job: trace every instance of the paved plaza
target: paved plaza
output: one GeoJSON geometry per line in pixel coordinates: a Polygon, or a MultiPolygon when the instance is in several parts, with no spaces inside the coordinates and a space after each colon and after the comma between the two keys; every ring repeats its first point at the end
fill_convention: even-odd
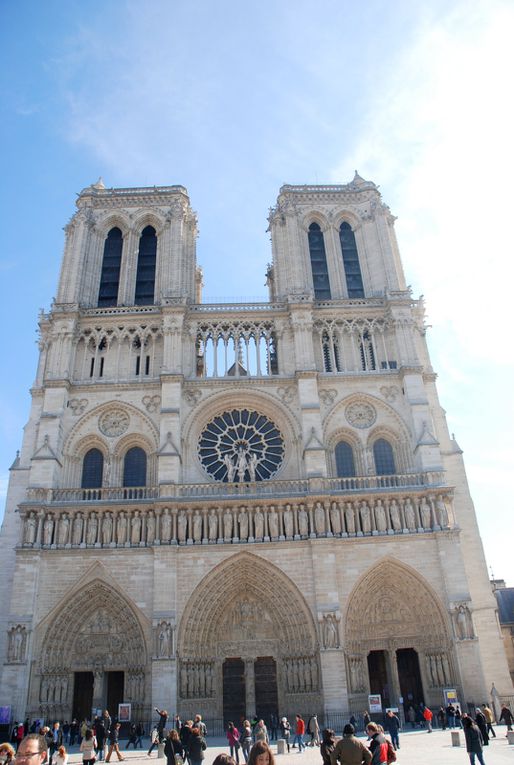
{"type": "MultiPolygon", "coordinates": [[[[452,747],[450,731],[434,731],[431,735],[424,731],[400,733],[400,749],[397,762],[403,765],[467,765],[469,761],[464,744],[464,736],[461,731],[461,748],[452,747]]],[[[497,728],[497,738],[492,740],[484,752],[485,765],[501,765],[514,762],[514,746],[508,745],[504,726],[497,728]]],[[[290,754],[277,756],[277,765],[293,765],[299,758],[306,765],[321,765],[320,749],[307,747],[306,752],[300,755],[293,749],[290,754]]],[[[209,738],[204,765],[211,765],[217,755],[222,752],[229,752],[229,749],[222,738],[209,738]]],[[[151,758],[147,756],[148,742],[145,738],[146,749],[136,751],[124,749],[125,741],[121,747],[123,756],[131,761],[131,765],[136,765],[158,759],[154,751],[151,758]]],[[[73,746],[70,756],[70,763],[74,765],[82,761],[81,753],[73,746]]],[[[276,753],[276,744],[272,743],[272,749],[276,753]]],[[[110,762],[118,762],[114,756],[110,762]]],[[[165,763],[164,759],[159,762],[165,763]]]]}

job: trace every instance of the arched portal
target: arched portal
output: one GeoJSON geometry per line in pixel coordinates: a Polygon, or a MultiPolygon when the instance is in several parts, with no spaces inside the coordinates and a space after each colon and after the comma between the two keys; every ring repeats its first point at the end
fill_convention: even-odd
{"type": "Polygon", "coordinates": [[[238,718],[243,712],[249,718],[256,714],[267,718],[272,711],[290,714],[299,709],[318,709],[321,699],[319,649],[314,621],[305,600],[296,586],[280,569],[258,556],[244,552],[233,556],[210,572],[194,590],[180,623],[177,647],[179,679],[178,687],[179,707],[182,714],[191,715],[199,706],[214,717],[238,718]]]}
{"type": "Polygon", "coordinates": [[[420,703],[440,703],[443,687],[454,687],[457,679],[453,660],[449,626],[442,604],[426,580],[411,568],[393,560],[385,560],[365,574],[355,587],[349,599],[345,623],[346,638],[345,642],[350,706],[365,704],[368,693],[381,693],[383,706],[397,706],[401,697],[405,708],[420,703]]]}
{"type": "Polygon", "coordinates": [[[83,588],[67,598],[54,611],[42,643],[38,680],[37,711],[46,719],[89,719],[93,708],[107,707],[116,710],[119,702],[132,701],[133,713],[143,716],[146,712],[145,699],[147,695],[146,685],[147,655],[145,638],[140,621],[129,601],[119,592],[100,579],[94,579],[83,588]]]}

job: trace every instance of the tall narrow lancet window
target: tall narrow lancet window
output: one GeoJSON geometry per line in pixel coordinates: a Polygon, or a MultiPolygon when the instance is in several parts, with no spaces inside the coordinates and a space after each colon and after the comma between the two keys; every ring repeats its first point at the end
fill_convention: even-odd
{"type": "Polygon", "coordinates": [[[155,230],[152,226],[147,226],[143,231],[140,238],[136,279],[135,300],[136,305],[154,304],[156,261],[157,239],[155,230]]]}
{"type": "Polygon", "coordinates": [[[331,295],[327,264],[323,232],[317,223],[313,223],[309,226],[308,237],[315,300],[324,300],[331,299],[331,295]]]}
{"type": "Polygon", "coordinates": [[[336,446],[335,450],[336,468],[338,477],[354,477],[356,474],[353,450],[350,444],[344,441],[340,441],[336,446]]]}
{"type": "Polygon", "coordinates": [[[340,227],[339,233],[348,294],[348,298],[357,298],[364,297],[364,291],[362,277],[354,233],[347,222],[343,222],[340,227]]]}
{"type": "Polygon", "coordinates": [[[102,487],[103,477],[103,463],[104,461],[102,452],[96,448],[91,448],[85,455],[83,460],[82,471],[81,488],[98,488],[102,487]]]}
{"type": "Polygon", "coordinates": [[[146,484],[147,460],[145,451],[139,447],[133,447],[127,451],[124,459],[123,482],[123,487],[144,487],[146,484]]]}
{"type": "Polygon", "coordinates": [[[98,307],[117,305],[123,240],[122,233],[120,229],[116,227],[110,230],[105,241],[99,292],[98,299],[98,307]]]}
{"type": "Polygon", "coordinates": [[[380,438],[373,444],[373,450],[376,474],[379,475],[394,475],[396,471],[393,449],[391,445],[387,440],[380,438]]]}

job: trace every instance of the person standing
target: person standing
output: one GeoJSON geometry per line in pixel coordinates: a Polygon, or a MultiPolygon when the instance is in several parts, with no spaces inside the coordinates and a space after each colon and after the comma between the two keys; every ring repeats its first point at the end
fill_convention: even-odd
{"type": "Polygon", "coordinates": [[[295,729],[294,746],[298,743],[299,753],[305,750],[305,746],[304,742],[303,737],[305,733],[305,723],[301,715],[297,714],[296,717],[296,725],[295,729]]]}
{"type": "Polygon", "coordinates": [[[368,725],[371,721],[370,713],[366,710],[364,710],[363,715],[363,726],[365,732],[366,730],[368,725]]]}
{"type": "Polygon", "coordinates": [[[264,720],[260,719],[257,723],[254,728],[254,735],[255,741],[263,741],[269,744],[268,733],[264,720]]]}
{"type": "MultiPolygon", "coordinates": [[[[242,724],[242,730],[240,740],[244,758],[246,763],[248,763],[249,756],[253,741],[252,734],[251,724],[248,720],[244,720],[242,724]]],[[[289,752],[289,745],[288,750],[289,752]]]]}
{"type": "Polygon", "coordinates": [[[470,765],[475,765],[475,757],[477,757],[480,765],[485,765],[482,750],[482,738],[481,733],[477,725],[473,721],[471,717],[467,716],[463,720],[464,732],[466,743],[466,747],[469,757],[470,765]]]}
{"type": "Polygon", "coordinates": [[[439,725],[443,731],[446,729],[446,714],[444,709],[441,705],[437,713],[437,717],[439,725]]]}
{"type": "Polygon", "coordinates": [[[451,702],[446,708],[446,714],[449,728],[452,729],[455,727],[455,708],[451,702]]]}
{"type": "Polygon", "coordinates": [[[322,740],[320,746],[320,752],[322,759],[324,765],[332,765],[331,756],[333,754],[335,747],[335,732],[331,729],[327,728],[323,730],[322,736],[322,740]]]}
{"type": "Polygon", "coordinates": [[[49,755],[49,765],[52,765],[53,758],[54,754],[59,748],[63,742],[63,737],[59,722],[54,722],[52,730],[52,738],[50,746],[49,755]]]}
{"type": "Polygon", "coordinates": [[[491,734],[495,739],[496,735],[492,724],[493,722],[493,714],[491,709],[484,703],[482,706],[482,711],[486,721],[487,734],[491,733],[491,734]]]}
{"type": "Polygon", "coordinates": [[[489,739],[487,731],[487,726],[486,719],[480,708],[476,708],[475,715],[475,721],[481,733],[482,737],[483,746],[489,746],[489,739]]]}
{"type": "Polygon", "coordinates": [[[144,726],[142,722],[138,722],[136,728],[136,740],[135,749],[137,749],[138,745],[141,750],[143,748],[142,739],[144,735],[145,731],[144,730],[144,726]]]}
{"type": "Polygon", "coordinates": [[[180,760],[184,761],[185,754],[177,730],[171,728],[164,742],[164,751],[167,761],[167,765],[179,765],[180,760]]]}
{"type": "Polygon", "coordinates": [[[310,717],[307,725],[307,729],[310,735],[310,740],[309,744],[311,747],[318,746],[320,742],[319,739],[319,725],[316,713],[310,717]]]}
{"type": "Polygon", "coordinates": [[[388,749],[387,740],[377,724],[372,722],[368,724],[366,731],[371,740],[369,748],[371,755],[370,765],[387,765],[388,759],[388,749]]]}
{"type": "Polygon", "coordinates": [[[228,740],[230,749],[230,754],[233,759],[235,757],[236,765],[239,765],[240,734],[238,730],[235,726],[233,722],[229,722],[226,736],[228,740]]]}
{"type": "Polygon", "coordinates": [[[159,720],[157,724],[157,729],[159,736],[159,742],[163,741],[164,737],[164,730],[166,726],[168,718],[168,714],[167,710],[162,710],[162,711],[155,707],[155,711],[159,714],[159,720]]]}
{"type": "Polygon", "coordinates": [[[399,730],[401,726],[399,718],[390,710],[386,713],[385,726],[384,726],[389,733],[391,738],[392,745],[395,751],[400,748],[399,737],[399,730]]]}
{"type": "Polygon", "coordinates": [[[205,757],[204,752],[206,748],[206,744],[205,739],[201,736],[200,731],[197,727],[192,728],[189,738],[187,750],[189,762],[193,765],[201,765],[204,758],[205,757]]]}
{"type": "Polygon", "coordinates": [[[193,726],[194,727],[198,728],[201,737],[205,739],[206,739],[207,735],[207,729],[205,724],[202,719],[202,716],[199,714],[197,714],[194,719],[193,726]]]}
{"type": "Polygon", "coordinates": [[[282,717],[280,724],[280,730],[282,738],[285,740],[287,748],[288,753],[290,753],[290,741],[291,727],[289,722],[286,717],[282,717]]]}
{"type": "Polygon", "coordinates": [[[362,741],[355,737],[355,727],[351,724],[345,724],[343,731],[343,736],[336,744],[334,750],[331,754],[331,765],[361,765],[367,765],[371,762],[372,756],[370,750],[366,747],[362,741]]]}
{"type": "Polygon", "coordinates": [[[95,737],[91,729],[87,729],[82,739],[80,746],[80,750],[82,753],[82,759],[83,765],[94,765],[96,757],[96,753],[95,751],[97,744],[95,737]]]}
{"type": "Polygon", "coordinates": [[[103,716],[101,717],[97,717],[95,721],[95,736],[97,743],[97,752],[98,760],[102,761],[105,755],[104,748],[105,748],[106,736],[105,725],[103,716]]]}
{"type": "Polygon", "coordinates": [[[130,745],[132,744],[135,751],[136,747],[137,737],[136,727],[135,723],[131,723],[130,726],[129,731],[129,735],[127,743],[125,749],[128,750],[130,745]]]}

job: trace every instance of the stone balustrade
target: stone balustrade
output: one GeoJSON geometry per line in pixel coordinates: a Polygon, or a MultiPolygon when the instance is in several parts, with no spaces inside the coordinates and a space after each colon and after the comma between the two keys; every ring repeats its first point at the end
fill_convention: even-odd
{"type": "Polygon", "coordinates": [[[143,510],[121,505],[83,510],[58,508],[33,510],[24,507],[20,509],[23,520],[20,547],[31,548],[138,547],[175,544],[184,545],[273,542],[325,538],[347,538],[367,536],[417,534],[441,530],[454,526],[451,489],[446,488],[444,492],[408,493],[393,497],[385,495],[343,500],[339,498],[284,502],[272,505],[246,504],[218,506],[161,506],[143,510]]]}

